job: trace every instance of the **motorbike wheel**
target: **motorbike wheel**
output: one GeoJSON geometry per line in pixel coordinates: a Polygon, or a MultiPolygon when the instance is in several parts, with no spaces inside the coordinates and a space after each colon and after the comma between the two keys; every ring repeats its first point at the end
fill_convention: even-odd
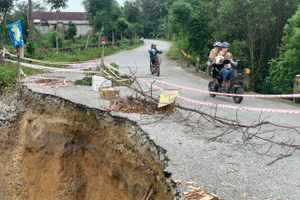
{"type": "Polygon", "coordinates": [[[157,71],[157,76],[160,76],[160,68],[158,66],[157,71]]]}
{"type": "MultiPolygon", "coordinates": [[[[238,104],[242,102],[243,98],[243,97],[234,96],[233,99],[234,102],[238,104]]],[[[234,94],[243,94],[243,89],[239,87],[237,88],[235,88],[234,94]]]]}
{"type": "MultiPolygon", "coordinates": [[[[210,81],[208,85],[208,88],[210,92],[215,92],[216,90],[216,85],[213,89],[213,86],[214,82],[212,81],[210,81]]],[[[211,97],[215,97],[217,95],[213,94],[209,94],[211,97]]]]}
{"type": "Polygon", "coordinates": [[[153,76],[154,73],[152,69],[153,69],[153,67],[150,61],[150,72],[153,76]]]}

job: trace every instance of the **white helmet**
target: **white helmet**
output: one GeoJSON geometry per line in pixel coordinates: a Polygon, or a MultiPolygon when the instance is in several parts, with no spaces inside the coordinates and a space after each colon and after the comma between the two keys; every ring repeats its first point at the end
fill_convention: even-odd
{"type": "Polygon", "coordinates": [[[221,43],[222,42],[218,41],[216,42],[215,42],[213,46],[216,47],[221,47],[221,43]]]}

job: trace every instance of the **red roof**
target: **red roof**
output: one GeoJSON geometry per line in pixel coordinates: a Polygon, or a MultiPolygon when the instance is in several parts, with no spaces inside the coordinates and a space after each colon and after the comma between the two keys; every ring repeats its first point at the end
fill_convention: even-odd
{"type": "Polygon", "coordinates": [[[39,19],[40,20],[57,20],[74,21],[82,21],[86,20],[86,12],[58,12],[60,13],[52,12],[32,12],[32,19],[35,20],[39,19]]]}

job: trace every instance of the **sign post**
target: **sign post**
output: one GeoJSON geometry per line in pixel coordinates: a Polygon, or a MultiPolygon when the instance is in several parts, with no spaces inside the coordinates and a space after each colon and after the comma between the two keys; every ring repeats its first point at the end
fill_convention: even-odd
{"type": "Polygon", "coordinates": [[[9,34],[12,42],[12,45],[17,49],[18,67],[18,74],[19,84],[19,88],[21,88],[21,71],[22,71],[20,62],[21,52],[23,55],[22,47],[23,49],[24,43],[22,33],[22,27],[20,21],[18,21],[8,25],[9,34]]]}
{"type": "MultiPolygon", "coordinates": [[[[294,94],[300,94],[300,75],[296,75],[294,78],[294,88],[293,90],[294,94]]],[[[296,103],[300,104],[298,103],[300,103],[300,98],[293,98],[293,102],[296,103]]]]}
{"type": "Polygon", "coordinates": [[[102,38],[101,41],[102,49],[101,64],[101,70],[99,71],[104,72],[104,52],[105,42],[105,38],[102,38]]]}

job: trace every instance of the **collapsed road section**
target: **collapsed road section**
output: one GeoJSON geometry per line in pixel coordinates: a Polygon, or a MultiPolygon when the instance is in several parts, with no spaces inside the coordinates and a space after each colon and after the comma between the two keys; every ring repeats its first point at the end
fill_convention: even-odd
{"type": "Polygon", "coordinates": [[[132,200],[151,199],[168,200],[174,198],[168,173],[164,171],[168,161],[165,150],[158,146],[132,121],[128,119],[111,115],[109,112],[90,108],[55,96],[37,93],[23,87],[18,109],[18,117],[1,127],[1,142],[6,144],[0,145],[2,157],[0,161],[0,176],[0,199],[81,199],[132,200]]]}

